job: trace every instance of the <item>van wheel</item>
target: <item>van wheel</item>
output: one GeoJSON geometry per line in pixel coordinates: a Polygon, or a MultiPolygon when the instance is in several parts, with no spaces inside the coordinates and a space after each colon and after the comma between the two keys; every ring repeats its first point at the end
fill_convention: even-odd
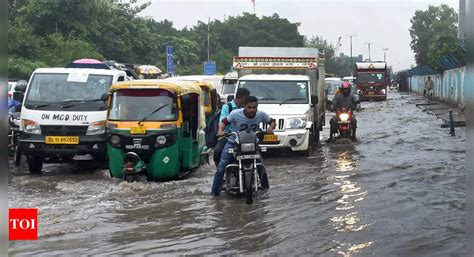
{"type": "Polygon", "coordinates": [[[18,145],[17,143],[14,147],[13,156],[14,165],[16,166],[20,165],[21,159],[22,154],[21,153],[18,145]]]}
{"type": "Polygon", "coordinates": [[[28,156],[27,159],[28,168],[30,173],[33,174],[41,174],[42,172],[43,162],[43,158],[39,156],[28,156]]]}
{"type": "Polygon", "coordinates": [[[304,156],[311,156],[314,152],[314,145],[315,141],[314,136],[312,132],[310,132],[309,135],[308,142],[308,146],[307,150],[304,150],[303,152],[304,156]]]}

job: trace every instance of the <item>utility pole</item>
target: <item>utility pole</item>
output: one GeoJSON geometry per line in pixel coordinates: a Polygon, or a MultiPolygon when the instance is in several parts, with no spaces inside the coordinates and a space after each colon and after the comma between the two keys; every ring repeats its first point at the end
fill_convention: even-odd
{"type": "Polygon", "coordinates": [[[369,61],[371,61],[370,48],[371,44],[373,44],[373,42],[367,42],[363,44],[367,44],[368,46],[369,61]]]}
{"type": "Polygon", "coordinates": [[[383,48],[382,50],[384,51],[384,62],[386,62],[386,51],[390,49],[387,48],[383,48]]]}
{"type": "Polygon", "coordinates": [[[210,49],[209,51],[210,47],[210,17],[208,17],[208,27],[207,42],[208,40],[207,45],[207,60],[209,63],[210,55],[210,49]]]}
{"type": "Polygon", "coordinates": [[[349,34],[351,35],[347,35],[345,36],[350,37],[350,53],[351,61],[351,65],[352,67],[354,63],[353,62],[352,46],[352,38],[358,35],[356,34],[349,34]]]}

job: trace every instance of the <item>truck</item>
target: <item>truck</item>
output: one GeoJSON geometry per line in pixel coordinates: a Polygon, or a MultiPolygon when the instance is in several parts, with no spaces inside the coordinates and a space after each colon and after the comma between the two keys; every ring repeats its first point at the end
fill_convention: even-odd
{"type": "Polygon", "coordinates": [[[369,101],[373,100],[384,101],[387,99],[387,88],[389,80],[389,76],[386,62],[356,62],[355,67],[355,80],[357,92],[361,101],[369,101]]]}
{"type": "Polygon", "coordinates": [[[319,142],[320,132],[325,124],[325,83],[324,54],[315,48],[295,47],[239,47],[239,56],[233,57],[233,66],[238,74],[237,89],[243,87],[249,89],[250,94],[258,98],[258,109],[263,111],[276,120],[277,125],[274,134],[265,135],[264,139],[261,145],[269,149],[287,149],[307,155],[312,155],[314,142],[319,142]]]}
{"type": "Polygon", "coordinates": [[[128,80],[126,72],[121,70],[80,68],[39,68],[34,71],[29,81],[26,89],[21,111],[19,144],[22,154],[26,155],[29,172],[35,174],[42,172],[43,163],[57,163],[96,159],[104,162],[106,154],[106,137],[105,130],[107,109],[106,102],[109,87],[115,82],[128,80]]]}

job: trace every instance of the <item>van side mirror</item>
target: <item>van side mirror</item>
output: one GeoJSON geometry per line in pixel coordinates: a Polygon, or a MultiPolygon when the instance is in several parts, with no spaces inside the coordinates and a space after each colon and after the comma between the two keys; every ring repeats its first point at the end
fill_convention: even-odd
{"type": "Polygon", "coordinates": [[[318,104],[318,96],[312,95],[311,98],[311,103],[314,104],[318,104]]]}
{"type": "Polygon", "coordinates": [[[227,98],[227,102],[229,102],[233,100],[234,99],[234,95],[228,95],[227,98]]]}
{"type": "Polygon", "coordinates": [[[23,102],[24,97],[24,93],[22,92],[13,92],[13,99],[21,103],[23,102]]]}

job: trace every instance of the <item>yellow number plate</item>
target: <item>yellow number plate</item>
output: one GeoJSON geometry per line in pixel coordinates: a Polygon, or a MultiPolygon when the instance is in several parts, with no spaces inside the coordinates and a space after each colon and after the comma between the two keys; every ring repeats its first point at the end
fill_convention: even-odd
{"type": "Polygon", "coordinates": [[[79,144],[79,137],[77,136],[63,136],[65,137],[57,136],[46,136],[45,139],[45,144],[79,144]]]}
{"type": "Polygon", "coordinates": [[[375,93],[373,92],[369,92],[369,95],[373,95],[375,93]]]}
{"type": "Polygon", "coordinates": [[[146,133],[146,129],[143,127],[140,126],[136,127],[131,127],[130,133],[133,134],[144,134],[146,133]]]}
{"type": "Polygon", "coordinates": [[[263,141],[266,142],[273,142],[278,141],[278,136],[274,134],[265,134],[264,137],[263,141]]]}

